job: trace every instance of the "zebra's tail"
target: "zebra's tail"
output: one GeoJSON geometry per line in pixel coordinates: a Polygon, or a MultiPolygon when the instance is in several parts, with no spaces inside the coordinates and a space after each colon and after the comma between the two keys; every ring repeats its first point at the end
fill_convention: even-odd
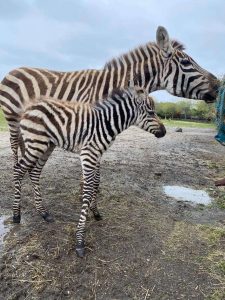
{"type": "Polygon", "coordinates": [[[24,146],[22,138],[20,131],[20,128],[21,110],[18,114],[18,111],[14,111],[13,106],[9,99],[6,96],[5,86],[1,81],[0,86],[0,130],[7,130],[7,126],[8,127],[10,135],[10,143],[13,154],[14,161],[14,165],[18,160],[18,150],[20,147],[21,153],[22,155],[24,151],[24,146]],[[5,121],[5,119],[7,124],[6,126],[5,121]]]}

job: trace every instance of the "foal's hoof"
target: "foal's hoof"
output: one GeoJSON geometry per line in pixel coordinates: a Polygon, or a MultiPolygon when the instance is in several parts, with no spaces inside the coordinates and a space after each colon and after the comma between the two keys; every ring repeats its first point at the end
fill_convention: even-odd
{"type": "Polygon", "coordinates": [[[102,215],[98,214],[97,214],[95,215],[94,216],[95,220],[99,221],[103,219],[102,215]]]}
{"type": "Polygon", "coordinates": [[[83,258],[85,253],[84,243],[82,241],[82,243],[77,245],[76,248],[76,253],[78,257],[83,258]]]}
{"type": "Polygon", "coordinates": [[[15,223],[19,224],[21,220],[21,216],[19,215],[14,215],[13,218],[13,223],[15,223]]]}
{"type": "Polygon", "coordinates": [[[52,216],[47,212],[46,212],[42,214],[41,215],[45,221],[51,223],[49,222],[54,222],[54,220],[52,216]]]}

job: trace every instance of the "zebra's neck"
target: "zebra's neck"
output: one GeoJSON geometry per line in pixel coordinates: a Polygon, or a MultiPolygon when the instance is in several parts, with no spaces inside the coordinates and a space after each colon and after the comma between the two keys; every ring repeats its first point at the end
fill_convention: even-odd
{"type": "Polygon", "coordinates": [[[111,92],[115,88],[123,88],[127,86],[129,81],[132,82],[134,79],[138,85],[144,87],[149,93],[163,88],[161,81],[161,77],[163,65],[164,65],[161,56],[159,49],[155,43],[149,43],[139,47],[119,57],[112,60],[105,65],[103,72],[108,72],[110,75],[109,85],[106,84],[104,91],[103,96],[111,92]]]}
{"type": "Polygon", "coordinates": [[[96,117],[97,122],[101,124],[104,123],[112,139],[118,134],[130,127],[132,125],[134,125],[137,119],[137,104],[129,94],[130,93],[128,93],[121,95],[116,94],[110,97],[106,100],[102,102],[98,103],[92,108],[96,117]]]}

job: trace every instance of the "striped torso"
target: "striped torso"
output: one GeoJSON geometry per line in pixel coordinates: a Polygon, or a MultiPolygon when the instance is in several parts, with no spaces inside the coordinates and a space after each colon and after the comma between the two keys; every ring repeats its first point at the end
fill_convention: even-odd
{"type": "MultiPolygon", "coordinates": [[[[41,101],[33,105],[26,110],[22,118],[21,127],[25,142],[26,144],[26,139],[36,139],[36,137],[43,137],[43,140],[48,140],[54,144],[54,145],[70,151],[76,151],[83,147],[91,144],[100,150],[106,150],[115,138],[115,136],[136,122],[138,111],[135,103],[128,91],[124,97],[116,95],[109,98],[94,105],[88,104],[83,104],[71,103],[63,101],[61,102],[53,100],[41,101]]],[[[148,102],[152,106],[152,100],[148,102]]]]}

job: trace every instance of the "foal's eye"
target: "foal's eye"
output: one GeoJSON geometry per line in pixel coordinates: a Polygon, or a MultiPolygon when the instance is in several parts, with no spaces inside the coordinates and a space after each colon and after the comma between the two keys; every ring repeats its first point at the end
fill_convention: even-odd
{"type": "Polygon", "coordinates": [[[185,66],[191,65],[191,62],[187,59],[182,59],[180,63],[185,66]]]}

